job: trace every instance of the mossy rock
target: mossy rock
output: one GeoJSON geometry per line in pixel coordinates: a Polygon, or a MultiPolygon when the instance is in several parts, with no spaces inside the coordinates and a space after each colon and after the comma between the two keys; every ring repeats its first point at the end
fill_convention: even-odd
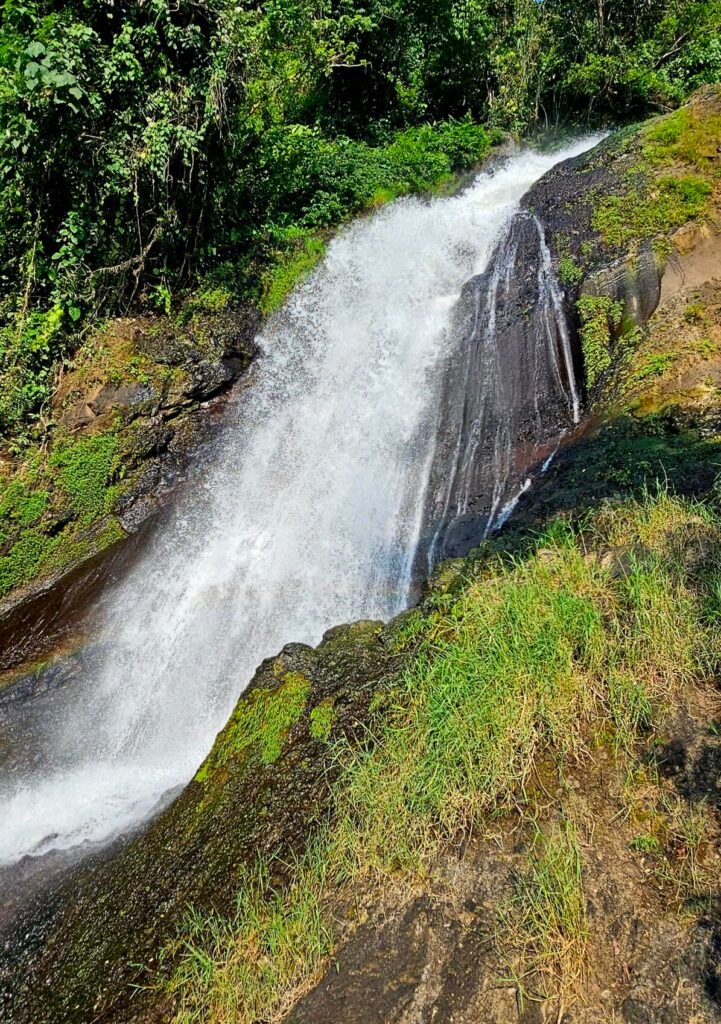
{"type": "Polygon", "coordinates": [[[138,529],[169,497],[168,477],[179,478],[192,453],[209,433],[213,419],[202,419],[202,403],[226,392],[246,370],[255,353],[255,333],[260,322],[256,311],[232,309],[216,295],[202,301],[192,300],[175,320],[164,317],[123,319],[103,325],[80,349],[64,376],[53,401],[51,424],[43,447],[29,448],[23,456],[0,463],[0,618],[11,631],[14,610],[60,580],[66,574],[138,529]]]}
{"type": "Polygon", "coordinates": [[[9,989],[2,1007],[10,1007],[14,1024],[53,1020],[81,1024],[88,1021],[125,1023],[146,1018],[151,1006],[163,1003],[163,990],[145,986],[158,983],[156,953],[179,933],[189,903],[205,909],[230,909],[240,877],[261,855],[286,864],[303,851],[328,813],[332,782],[338,767],[328,740],[332,728],[334,738],[358,742],[365,736],[370,701],[389,686],[399,665],[386,628],[377,623],[362,623],[333,630],[316,650],[295,643],[262,664],[204,765],[182,795],[136,838],[76,869],[56,890],[45,893],[43,921],[39,923],[33,906],[27,911],[36,924],[32,930],[21,918],[14,925],[10,957],[0,961],[0,986],[9,989]]]}

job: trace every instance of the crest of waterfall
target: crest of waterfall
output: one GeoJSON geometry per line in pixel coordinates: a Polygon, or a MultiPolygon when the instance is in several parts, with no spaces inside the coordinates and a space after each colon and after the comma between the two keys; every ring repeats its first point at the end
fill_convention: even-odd
{"type": "Polygon", "coordinates": [[[519,211],[522,196],[555,162],[588,149],[596,140],[589,137],[554,155],[525,151],[478,177],[462,194],[451,198],[402,200],[338,233],[323,263],[258,337],[261,354],[208,469],[151,540],[141,560],[104,599],[91,626],[95,636],[79,679],[59,692],[36,696],[12,720],[10,768],[0,780],[0,862],[108,840],[148,817],[165,794],[191,779],[259,663],[290,641],[316,644],[326,629],[343,621],[391,617],[409,603],[419,548],[433,560],[443,553],[456,523],[481,515],[485,529],[497,522],[535,451],[579,416],[573,361],[540,224],[519,211]]]}

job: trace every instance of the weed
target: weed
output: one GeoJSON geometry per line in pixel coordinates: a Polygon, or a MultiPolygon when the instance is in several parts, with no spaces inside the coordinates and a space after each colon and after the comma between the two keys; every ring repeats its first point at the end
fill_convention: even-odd
{"type": "Polygon", "coordinates": [[[577,307],[581,322],[580,336],[583,354],[586,385],[589,390],[593,388],[611,366],[613,359],[613,340],[621,325],[623,313],[623,304],[605,295],[596,296],[585,295],[578,298],[577,307]]]}
{"type": "Polygon", "coordinates": [[[658,353],[650,356],[642,366],[635,370],[629,383],[633,386],[644,382],[650,379],[663,376],[674,364],[678,358],[677,353],[658,353]]]}
{"type": "Polygon", "coordinates": [[[655,854],[660,852],[660,844],[657,837],[651,834],[645,833],[635,837],[631,842],[631,848],[639,852],[646,854],[655,854]]]}
{"type": "Polygon", "coordinates": [[[179,945],[179,963],[172,980],[171,991],[180,1001],[175,1024],[253,1024],[257,1021],[278,1022],[294,1001],[318,979],[320,970],[332,947],[332,934],[322,916],[321,901],[325,879],[322,859],[309,857],[303,864],[295,866],[295,880],[290,888],[275,888],[271,879],[272,864],[260,862],[241,878],[235,911],[230,918],[191,911],[186,922],[186,936],[179,945]]]}
{"type": "Polygon", "coordinates": [[[702,302],[695,301],[688,304],[684,313],[684,319],[687,323],[702,322],[705,320],[705,314],[706,308],[702,302]]]}
{"type": "Polygon", "coordinates": [[[529,871],[517,877],[512,894],[500,914],[502,948],[510,949],[514,975],[522,999],[529,994],[545,998],[553,992],[563,995],[572,991],[582,977],[588,930],[580,848],[575,827],[565,820],[546,837],[537,832],[529,871]]]}
{"type": "Polygon", "coordinates": [[[558,268],[558,275],[561,282],[567,285],[574,285],[579,283],[583,279],[584,273],[583,267],[576,263],[570,255],[562,257],[559,261],[558,268]]]}

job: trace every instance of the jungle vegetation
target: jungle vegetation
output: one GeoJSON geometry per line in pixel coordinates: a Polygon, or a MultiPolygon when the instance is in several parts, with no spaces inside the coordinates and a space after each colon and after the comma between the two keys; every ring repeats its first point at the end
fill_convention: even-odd
{"type": "Polygon", "coordinates": [[[481,158],[500,131],[524,132],[573,120],[616,121],[671,108],[701,84],[721,77],[721,0],[321,0],[39,0],[2,0],[0,28],[0,434],[22,434],[50,396],[59,362],[71,356],[88,324],[136,306],[171,312],[189,292],[204,294],[208,302],[263,301],[270,310],[293,278],[272,279],[272,267],[289,263],[302,271],[322,248],[323,232],[353,213],[405,192],[425,190],[481,158]]]}

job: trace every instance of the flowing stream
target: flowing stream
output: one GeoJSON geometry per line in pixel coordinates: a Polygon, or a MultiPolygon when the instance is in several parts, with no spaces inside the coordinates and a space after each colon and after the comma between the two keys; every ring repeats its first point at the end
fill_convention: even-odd
{"type": "MultiPolygon", "coordinates": [[[[338,233],[322,265],[259,336],[261,354],[211,465],[124,580],[103,601],[94,624],[97,654],[88,657],[81,685],[31,700],[33,720],[43,722],[30,750],[21,748],[0,782],[0,863],[108,840],[148,817],[165,793],[185,783],[199,766],[260,661],[291,640],[315,644],[329,626],[361,618],[389,618],[411,600],[415,558],[433,530],[428,511],[439,522],[458,498],[454,464],[449,465],[445,493],[437,466],[449,365],[461,364],[482,375],[488,363],[469,364],[459,352],[465,334],[457,329],[458,301],[466,281],[488,271],[494,251],[503,246],[525,190],[556,162],[589,148],[597,140],[585,139],[555,154],[521,153],[453,198],[402,200],[338,233]]],[[[570,422],[578,413],[578,395],[571,366],[561,376],[570,422]]],[[[493,333],[494,302],[474,306],[486,334],[493,333]]],[[[468,477],[467,460],[456,443],[453,458],[468,477]]],[[[495,516],[503,510],[501,490],[493,498],[495,516]]],[[[472,383],[483,394],[483,376],[472,383]]]]}

